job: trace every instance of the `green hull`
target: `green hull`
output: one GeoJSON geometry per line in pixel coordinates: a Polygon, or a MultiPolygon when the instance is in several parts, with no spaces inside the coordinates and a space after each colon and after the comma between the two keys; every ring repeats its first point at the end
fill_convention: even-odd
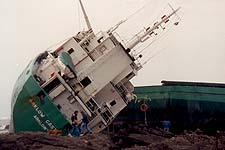
{"type": "Polygon", "coordinates": [[[51,100],[36,81],[33,76],[32,72],[34,65],[33,65],[35,61],[32,61],[26,68],[22,74],[19,77],[15,85],[13,93],[11,107],[12,119],[11,124],[11,128],[14,132],[25,131],[46,131],[56,129],[63,129],[63,127],[69,123],[66,119],[58,109],[51,101],[51,100]],[[37,96],[40,93],[44,93],[45,96],[44,96],[42,100],[37,96]]]}
{"type": "Polygon", "coordinates": [[[201,110],[210,111],[214,110],[215,109],[218,111],[225,112],[225,84],[208,83],[188,82],[180,82],[162,81],[163,85],[161,86],[151,86],[135,87],[135,92],[138,97],[138,98],[142,99],[148,97],[146,98],[151,98],[152,101],[147,101],[151,107],[156,108],[164,108],[170,106],[178,106],[184,104],[187,106],[190,106],[190,109],[198,105],[201,110]],[[203,103],[210,104],[207,106],[208,105],[203,105],[203,103]],[[215,103],[212,106],[211,103],[215,103]],[[217,103],[220,105],[215,105],[217,103]]]}
{"type": "Polygon", "coordinates": [[[120,113],[119,117],[124,121],[125,120],[129,122],[144,122],[144,112],[140,111],[140,106],[145,102],[149,107],[146,113],[148,123],[153,126],[161,127],[161,121],[168,118],[172,123],[171,131],[176,132],[182,132],[183,130],[200,128],[207,132],[211,134],[218,130],[225,130],[225,84],[206,83],[190,82],[178,82],[164,81],[162,86],[149,86],[135,87],[135,93],[137,96],[137,100],[130,102],[124,111],[120,113]]]}

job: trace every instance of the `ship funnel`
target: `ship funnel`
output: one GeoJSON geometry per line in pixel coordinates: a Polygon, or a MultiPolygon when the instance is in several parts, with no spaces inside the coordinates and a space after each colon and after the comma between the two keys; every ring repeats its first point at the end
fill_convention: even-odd
{"type": "Polygon", "coordinates": [[[85,20],[88,28],[89,29],[87,30],[92,32],[92,28],[88,17],[84,8],[83,4],[81,0],[79,0],[79,4],[80,2],[81,7],[84,17],[85,20]]]}

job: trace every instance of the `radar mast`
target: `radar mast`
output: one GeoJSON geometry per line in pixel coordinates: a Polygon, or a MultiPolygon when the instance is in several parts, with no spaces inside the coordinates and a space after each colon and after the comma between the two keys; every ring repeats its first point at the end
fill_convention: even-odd
{"type": "Polygon", "coordinates": [[[79,2],[81,6],[81,7],[84,17],[86,23],[88,28],[88,31],[92,31],[92,29],[89,19],[85,10],[83,4],[81,0],[79,0],[79,2]]]}

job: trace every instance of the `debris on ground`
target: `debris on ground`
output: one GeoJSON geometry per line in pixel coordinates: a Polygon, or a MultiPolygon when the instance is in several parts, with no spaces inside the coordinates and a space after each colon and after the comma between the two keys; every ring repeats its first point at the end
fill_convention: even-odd
{"type": "Polygon", "coordinates": [[[145,135],[144,136],[139,134],[131,134],[130,137],[135,138],[141,139],[147,143],[149,144],[146,146],[140,146],[134,145],[134,146],[130,148],[126,148],[126,150],[141,150],[139,149],[148,150],[225,150],[225,133],[223,132],[218,132],[216,136],[210,136],[202,134],[200,134],[197,132],[190,132],[188,133],[184,133],[180,135],[176,135],[176,136],[170,138],[166,138],[162,136],[156,136],[151,134],[145,135]]]}
{"type": "Polygon", "coordinates": [[[154,129],[150,129],[143,127],[141,131],[140,126],[132,126],[134,127],[121,128],[117,133],[113,134],[105,134],[101,133],[97,134],[89,134],[79,137],[73,137],[54,135],[50,135],[45,133],[39,132],[22,132],[14,134],[0,134],[0,150],[18,150],[23,149],[42,150],[100,150],[98,149],[107,150],[122,150],[120,149],[129,150],[191,150],[225,150],[225,132],[219,132],[219,130],[215,136],[209,136],[204,134],[201,130],[197,130],[194,132],[188,131],[184,131],[183,134],[178,135],[174,135],[173,133],[166,132],[159,128],[154,129]]]}
{"type": "Polygon", "coordinates": [[[7,149],[14,150],[31,150],[29,149],[36,150],[47,150],[45,149],[52,150],[74,150],[78,149],[83,150],[81,149],[88,150],[92,150],[103,149],[107,150],[114,145],[110,141],[110,137],[104,134],[93,134],[87,135],[80,137],[70,137],[66,136],[50,135],[45,133],[39,132],[19,132],[21,133],[11,134],[1,134],[0,137],[0,149],[3,150],[9,150],[7,149]]]}

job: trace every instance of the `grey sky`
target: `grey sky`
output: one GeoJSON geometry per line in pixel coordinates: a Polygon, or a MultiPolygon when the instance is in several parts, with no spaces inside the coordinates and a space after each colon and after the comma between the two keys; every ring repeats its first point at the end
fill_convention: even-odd
{"type": "MultiPolygon", "coordinates": [[[[224,65],[225,61],[225,13],[224,9],[225,5],[225,0],[169,0],[176,6],[182,6],[180,14],[182,21],[180,25],[169,32],[166,38],[155,43],[151,48],[159,49],[164,46],[166,50],[152,60],[140,71],[138,76],[132,81],[136,85],[151,85],[160,84],[160,80],[174,80],[191,81],[214,82],[225,83],[225,69],[224,65]]],[[[12,90],[17,78],[29,61],[39,53],[45,50],[50,46],[73,35],[85,26],[77,20],[83,16],[78,15],[78,8],[76,0],[22,0],[18,1],[14,0],[0,0],[0,43],[2,55],[0,61],[1,76],[0,117],[8,117],[10,113],[10,106],[12,90]]],[[[143,23],[143,27],[155,17],[165,5],[168,2],[164,0],[83,0],[93,27],[95,31],[105,30],[128,16],[133,12],[147,3],[144,12],[141,13],[145,15],[136,17],[138,21],[128,22],[123,25],[124,31],[131,33],[137,29],[131,29],[131,24],[139,26],[143,23]]]]}

